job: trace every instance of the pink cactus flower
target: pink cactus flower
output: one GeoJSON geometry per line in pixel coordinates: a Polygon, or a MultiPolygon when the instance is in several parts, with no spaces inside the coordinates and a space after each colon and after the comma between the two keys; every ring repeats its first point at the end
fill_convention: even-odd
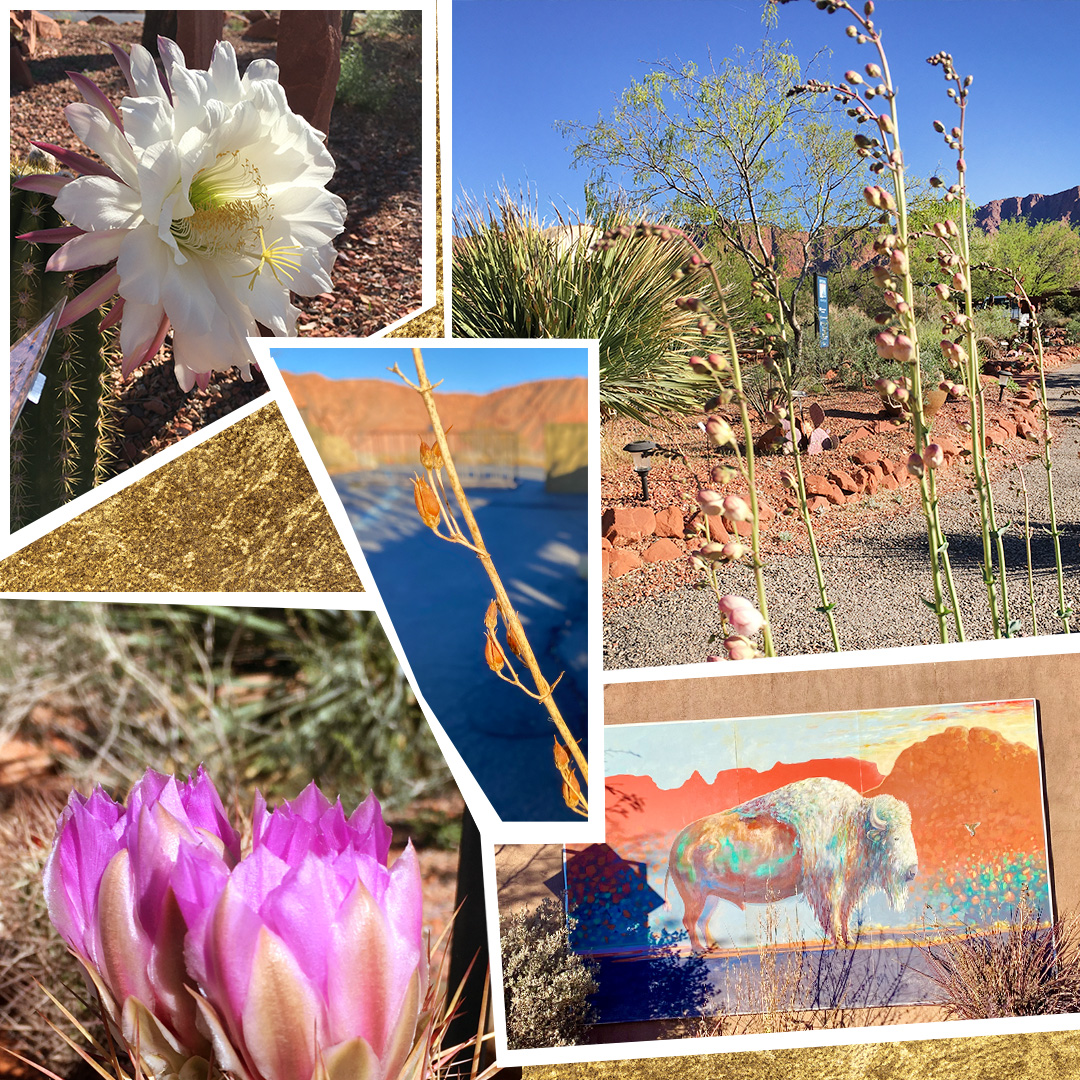
{"type": "Polygon", "coordinates": [[[57,823],[57,832],[44,869],[44,892],[50,917],[63,939],[82,962],[115,1029],[129,1046],[139,1045],[144,1062],[157,1072],[164,1068],[176,1071],[191,1057],[207,1057],[211,1044],[197,1027],[193,983],[184,970],[183,953],[186,925],[173,893],[172,878],[178,858],[192,852],[223,876],[239,859],[240,847],[214,786],[201,768],[185,782],[148,770],[129,795],[126,808],[97,788],[88,798],[74,791],[57,823]]]}
{"type": "Polygon", "coordinates": [[[189,924],[185,961],[201,991],[197,1003],[203,1023],[211,1033],[216,1062],[228,1073],[246,1080],[388,1080],[397,1076],[412,1049],[427,981],[426,957],[422,945],[422,896],[418,862],[411,845],[388,867],[390,832],[372,795],[349,818],[312,784],[296,799],[268,813],[260,796],[255,805],[252,854],[230,870],[208,862],[199,851],[182,852],[174,878],[175,897],[189,924]]]}
{"type": "Polygon", "coordinates": [[[727,595],[719,599],[719,609],[736,633],[750,637],[756,635],[766,623],[761,614],[748,599],[737,595],[727,595]]]}

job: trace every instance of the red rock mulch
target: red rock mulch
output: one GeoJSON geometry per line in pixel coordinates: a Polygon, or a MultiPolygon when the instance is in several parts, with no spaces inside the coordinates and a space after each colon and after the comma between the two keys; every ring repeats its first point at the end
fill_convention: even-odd
{"type": "MultiPolygon", "coordinates": [[[[722,487],[709,483],[710,468],[723,461],[735,463],[731,451],[709,451],[699,425],[702,414],[670,421],[647,434],[658,443],[683,453],[685,462],[656,455],[648,477],[650,504],[643,505],[639,478],[629,468],[607,467],[602,474],[603,581],[619,577],[650,564],[668,562],[676,564],[658,579],[651,575],[646,594],[685,584],[698,577],[685,557],[710,539],[719,543],[750,536],[750,523],[703,516],[695,498],[699,486],[747,496],[748,486],[741,476],[722,487]]],[[[891,516],[909,511],[918,504],[918,486],[905,467],[912,448],[910,426],[884,416],[878,392],[835,389],[817,397],[836,448],[801,457],[816,539],[822,547],[848,530],[857,530],[870,513],[891,516]]],[[[982,376],[987,415],[986,444],[993,473],[1040,451],[1043,426],[1036,373],[1029,371],[1012,375],[1022,389],[1000,393],[997,378],[982,376]]],[[[808,550],[808,539],[798,511],[797,495],[783,487],[780,472],[793,467],[792,459],[774,450],[759,449],[755,456],[755,476],[763,550],[785,554],[808,550]]],[[[937,473],[937,492],[944,494],[969,484],[971,437],[967,429],[968,401],[946,402],[933,421],[932,440],[941,446],[946,460],[937,473]]],[[[619,418],[605,424],[605,444],[614,449],[644,436],[639,424],[619,418]]],[[[1046,357],[1048,369],[1080,358],[1080,347],[1059,347],[1046,357]]],[[[713,413],[723,417],[741,434],[737,411],[731,406],[713,413]]],[[[755,420],[751,426],[758,445],[768,425],[755,420]]],[[[617,602],[629,602],[631,596],[624,590],[617,602]]]]}

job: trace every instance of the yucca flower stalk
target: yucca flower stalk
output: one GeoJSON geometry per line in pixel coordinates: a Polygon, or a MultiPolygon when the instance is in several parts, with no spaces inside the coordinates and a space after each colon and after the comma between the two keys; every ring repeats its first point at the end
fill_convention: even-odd
{"type": "MultiPolygon", "coordinates": [[[[973,475],[979,507],[983,552],[983,572],[994,635],[1010,637],[1015,630],[1010,619],[1002,529],[998,529],[986,445],[986,405],[981,376],[972,293],[970,249],[967,216],[965,141],[967,103],[973,76],[961,78],[954,67],[952,55],[942,51],[927,59],[928,65],[941,67],[948,86],[947,95],[958,107],[958,124],[946,132],[943,122],[935,121],[933,125],[948,147],[958,155],[956,163],[957,179],[945,192],[945,201],[958,203],[956,220],[950,218],[934,225],[932,234],[940,246],[935,256],[946,280],[936,286],[939,298],[947,300],[953,292],[961,296],[961,309],[948,312],[943,318],[945,338],[941,345],[947,362],[952,366],[962,366],[969,389],[973,475]],[[964,356],[957,348],[960,339],[947,340],[958,332],[965,343],[964,356]]],[[[939,177],[931,177],[933,187],[945,186],[939,177]]]]}
{"type": "Polygon", "coordinates": [[[412,349],[417,382],[412,382],[396,363],[391,370],[422,397],[435,437],[435,446],[429,446],[421,439],[421,463],[425,470],[425,478],[413,476],[414,496],[419,517],[441,539],[464,546],[478,557],[496,593],[484,616],[485,662],[498,677],[512,684],[542,705],[556,728],[553,751],[555,765],[561,777],[564,802],[574,812],[587,817],[588,763],[554,700],[553,693],[562,675],[550,684],[543,673],[487,548],[455,468],[434,397],[435,386],[429,382],[420,348],[412,349]],[[525,666],[534,685],[531,690],[520,677],[497,638],[497,618],[502,617],[507,645],[525,666]],[[466,525],[468,536],[457,521],[442,476],[443,470],[466,525]],[[445,535],[439,528],[444,521],[447,529],[445,535]]]}
{"type": "Polygon", "coordinates": [[[333,288],[329,273],[336,254],[331,242],[344,226],[345,203],[324,189],[335,168],[320,133],[290,109],[272,60],[252,61],[241,80],[231,44],[218,42],[208,71],[188,69],[176,43],[159,37],[162,71],[144,47],[133,44],[130,55],[111,47],[131,90],[118,109],[86,75],[68,73],[86,102],[68,105],[64,113],[75,134],[102,161],[46,143],[35,143],[77,175],[30,176],[15,185],[55,196],[57,210],[72,225],[26,234],[22,239],[64,245],[50,258],[48,269],[57,273],[104,265],[105,272],[66,307],[61,327],[117,297],[101,326],[119,325],[124,375],[155,356],[171,329],[175,373],[182,389],[207,385],[212,371],[238,367],[246,380],[254,359],[245,338],[259,335],[260,324],[276,335],[294,334],[298,310],[290,302],[290,291],[313,296],[333,288]]]}
{"type": "Polygon", "coordinates": [[[712,306],[699,295],[684,296],[675,301],[678,307],[698,315],[696,328],[702,339],[709,340],[720,329],[727,345],[729,360],[716,356],[716,360],[691,357],[690,366],[696,373],[715,372],[730,367],[734,401],[738,407],[745,449],[742,470],[749,487],[749,513],[752,562],[758,606],[764,623],[761,629],[765,656],[772,657],[775,653],[769,622],[760,543],[760,514],[755,482],[755,460],[747,397],[743,386],[740,359],[723,287],[713,264],[685,231],[669,225],[642,222],[633,227],[622,225],[605,232],[595,247],[603,252],[631,239],[653,238],[666,245],[676,238],[689,246],[692,252],[674,272],[675,280],[680,281],[690,275],[706,271],[716,296],[712,306]]]}
{"type": "Polygon", "coordinates": [[[1066,603],[1064,588],[1064,573],[1060,542],[1061,532],[1058,526],[1055,503],[1051,449],[1053,439],[1050,423],[1051,416],[1047,394],[1045,374],[1045,362],[1041,326],[1034,307],[1016,270],[997,267],[983,263],[973,267],[1008,278],[1022,311],[1027,313],[1032,321],[1039,377],[1039,398],[1043,427],[1040,456],[1046,473],[1047,493],[1051,535],[1054,547],[1059,607],[1058,614],[1062,621],[1064,634],[1070,633],[1069,620],[1073,613],[1066,603]]]}
{"type": "MultiPolygon", "coordinates": [[[[792,487],[796,494],[800,515],[807,532],[810,553],[820,600],[818,611],[826,617],[835,652],[842,650],[834,612],[836,604],[830,601],[812,519],[809,508],[802,460],[795,432],[795,376],[793,362],[787,339],[787,321],[784,317],[779,279],[774,267],[766,267],[763,280],[755,280],[759,293],[770,298],[777,305],[781,315],[778,336],[784,344],[779,362],[775,367],[785,399],[786,416],[792,433],[791,448],[794,461],[794,472],[789,474],[793,482],[785,482],[785,486],[792,487]]],[[[770,326],[776,320],[770,311],[765,317],[770,326]]],[[[777,412],[776,420],[786,419],[777,412]]],[[[766,341],[771,336],[765,332],[766,341]]]]}
{"type": "Polygon", "coordinates": [[[888,172],[893,193],[874,183],[863,189],[868,206],[881,212],[877,222],[882,228],[874,243],[874,252],[887,258],[887,265],[875,267],[875,279],[884,291],[885,308],[876,321],[887,328],[877,335],[878,356],[900,363],[910,383],[899,395],[911,419],[914,442],[908,472],[918,481],[929,546],[933,599],[924,601],[935,614],[940,642],[949,641],[948,619],[951,615],[958,640],[964,641],[963,623],[945,535],[941,525],[934,471],[922,465],[929,442],[929,428],[924,409],[920,350],[914,308],[914,297],[904,158],[901,146],[896,95],[880,33],[872,20],[874,0],[867,0],[860,14],[845,0],[820,0],[819,7],[831,14],[842,9],[856,20],[845,32],[859,44],[873,44],[879,60],[865,65],[866,78],[854,69],[845,72],[845,81],[835,85],[813,80],[791,89],[792,94],[803,92],[832,93],[835,100],[847,106],[847,114],[861,125],[865,124],[874,134],[857,133],[854,138],[857,155],[870,160],[870,171],[877,176],[888,172]],[[879,98],[887,102],[887,110],[879,114],[871,102],[879,98]]]}

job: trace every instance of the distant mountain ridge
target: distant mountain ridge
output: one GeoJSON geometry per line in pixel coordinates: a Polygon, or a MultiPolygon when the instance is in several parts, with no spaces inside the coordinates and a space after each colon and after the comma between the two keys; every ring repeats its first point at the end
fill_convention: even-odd
{"type": "Polygon", "coordinates": [[[991,201],[975,210],[975,224],[990,234],[996,233],[1002,221],[1024,220],[1031,224],[1055,221],[1063,221],[1072,226],[1080,226],[1080,185],[1051,195],[1031,194],[1022,197],[1012,197],[991,201]]]}
{"type": "MultiPolygon", "coordinates": [[[[334,464],[326,463],[330,472],[347,471],[356,466],[347,449],[356,450],[363,435],[387,432],[428,433],[430,420],[418,394],[409,387],[375,379],[329,379],[317,373],[298,374],[282,371],[284,382],[322,451],[327,442],[336,449],[334,464]]],[[[485,394],[463,393],[435,393],[442,424],[460,433],[478,429],[492,429],[516,432],[519,437],[520,464],[543,464],[545,428],[548,423],[586,423],[588,419],[587,380],[583,377],[524,382],[485,394]]]]}

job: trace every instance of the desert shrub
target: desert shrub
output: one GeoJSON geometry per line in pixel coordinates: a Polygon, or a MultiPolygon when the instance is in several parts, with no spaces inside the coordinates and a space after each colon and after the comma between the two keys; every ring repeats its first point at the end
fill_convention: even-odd
{"type": "Polygon", "coordinates": [[[22,727],[45,724],[76,748],[66,768],[79,780],[125,790],[149,764],[164,771],[187,773],[203,761],[223,786],[258,783],[270,797],[295,794],[314,776],[349,802],[359,801],[372,789],[391,811],[450,784],[446,765],[375,615],[371,612],[60,603],[8,601],[0,609],[0,738],[22,727]],[[45,699],[52,704],[45,721],[35,707],[45,699]]]}
{"type": "Polygon", "coordinates": [[[824,349],[818,347],[817,338],[812,333],[807,336],[804,347],[807,363],[819,373],[835,370],[845,386],[854,389],[870,385],[879,376],[895,377],[901,374],[899,365],[895,361],[881,359],[877,353],[874,339],[880,328],[856,306],[830,308],[829,327],[830,345],[824,349]]]}
{"type": "Polygon", "coordinates": [[[1080,319],[1073,318],[1068,321],[1065,327],[1066,333],[1066,340],[1071,344],[1080,343],[1080,319]]]}
{"type": "Polygon", "coordinates": [[[585,225],[571,242],[544,235],[536,207],[524,195],[515,200],[505,189],[493,205],[464,204],[455,217],[452,320],[453,336],[485,338],[599,338],[600,400],[604,415],[621,414],[647,424],[650,418],[667,412],[690,413],[700,410],[705,393],[685,364],[691,352],[719,351],[719,343],[704,341],[695,328],[699,315],[676,307],[674,300],[693,288],[671,277],[687,258],[688,248],[676,240],[665,243],[655,239],[619,241],[606,251],[593,251],[592,244],[604,230],[626,219],[612,213],[594,226],[585,225]]]}
{"type": "Polygon", "coordinates": [[[1006,927],[997,929],[947,928],[939,930],[937,942],[921,947],[931,966],[930,976],[942,992],[941,1003],[952,1016],[970,1019],[1080,1012],[1080,935],[1075,914],[1046,923],[1025,892],[1015,906],[1006,927]]]}
{"type": "Polygon", "coordinates": [[[365,59],[362,46],[359,42],[354,42],[342,53],[341,66],[335,97],[335,101],[357,109],[376,112],[384,108],[392,92],[389,81],[370,65],[365,59]]]}
{"type": "Polygon", "coordinates": [[[975,319],[978,335],[992,338],[998,341],[1008,340],[1014,337],[1018,332],[1018,328],[1011,320],[1008,308],[1000,306],[994,306],[975,311],[975,319]]]}
{"type": "Polygon", "coordinates": [[[574,1045],[581,1042],[593,1017],[589,999],[598,988],[590,965],[570,948],[570,936],[577,920],[565,913],[562,902],[557,897],[546,897],[534,910],[520,909],[501,920],[500,933],[508,1044],[511,1049],[574,1045]]]}

